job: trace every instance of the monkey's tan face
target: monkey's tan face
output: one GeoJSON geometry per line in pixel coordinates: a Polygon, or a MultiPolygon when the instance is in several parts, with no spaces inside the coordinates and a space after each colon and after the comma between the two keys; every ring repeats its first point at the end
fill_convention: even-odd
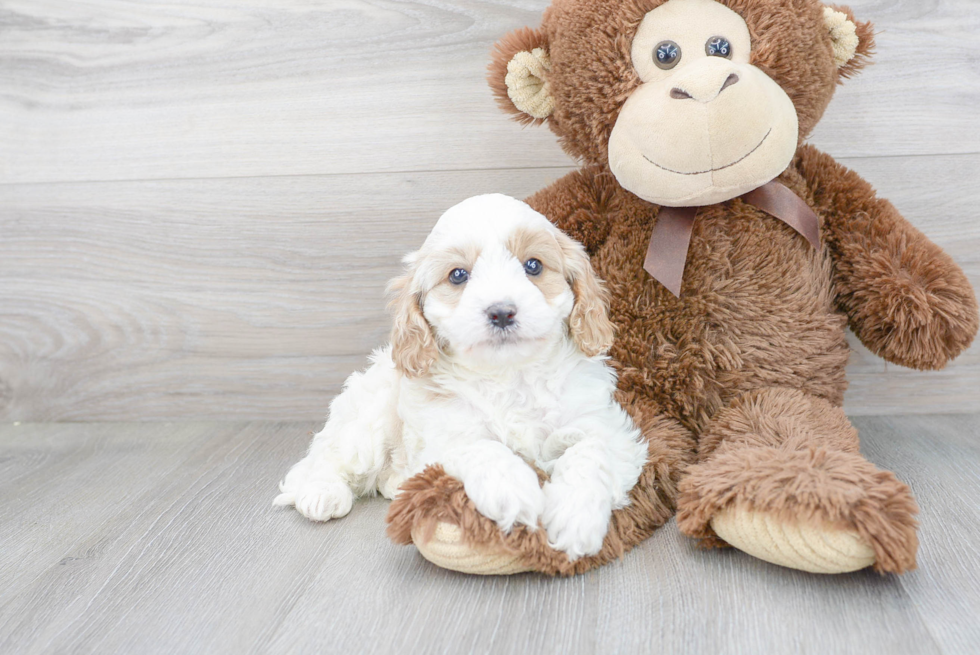
{"type": "Polygon", "coordinates": [[[773,79],[749,63],[751,41],[747,25],[739,15],[714,0],[671,0],[645,15],[632,42],[632,62],[642,82],[625,103],[611,132],[608,149],[610,168],[622,187],[651,202],[666,206],[692,206],[714,204],[742,195],[777,177],[788,166],[797,148],[798,120],[793,102],[773,79]]]}

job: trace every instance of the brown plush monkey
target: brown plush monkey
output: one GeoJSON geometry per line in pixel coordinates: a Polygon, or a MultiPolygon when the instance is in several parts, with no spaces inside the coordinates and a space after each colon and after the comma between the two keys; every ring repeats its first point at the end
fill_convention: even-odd
{"type": "Polygon", "coordinates": [[[901,572],[915,567],[917,509],[907,486],[867,461],[858,451],[858,436],[841,409],[848,352],[844,331],[848,325],[868,348],[889,361],[917,369],[938,369],[969,346],[978,328],[977,299],[961,269],[858,176],[804,142],[821,117],[839,82],[863,68],[873,47],[872,26],[855,22],[849,8],[826,7],[817,0],[554,0],[538,30],[520,29],[497,43],[489,79],[502,107],[523,123],[547,123],[568,153],[584,162],[582,168],[532,196],[529,203],[586,246],[612,295],[611,312],[618,336],[610,355],[619,363],[621,399],[649,440],[650,461],[626,508],[615,512],[602,553],[574,562],[548,547],[543,530],[502,533],[470,505],[460,484],[435,467],[409,481],[391,508],[389,532],[398,542],[414,541],[424,555],[442,566],[470,572],[501,573],[529,570],[561,575],[582,571],[621,555],[666,521],[676,506],[681,531],[709,545],[731,545],[767,561],[814,572],[845,572],[872,565],[880,572],[901,572]]]}

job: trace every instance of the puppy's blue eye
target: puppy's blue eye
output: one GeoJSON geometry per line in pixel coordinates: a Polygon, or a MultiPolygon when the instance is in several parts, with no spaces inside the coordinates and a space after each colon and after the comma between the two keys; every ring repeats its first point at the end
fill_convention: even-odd
{"type": "Polygon", "coordinates": [[[524,263],[524,269],[528,275],[533,276],[539,275],[543,271],[543,266],[541,262],[537,259],[531,258],[524,263]]]}
{"type": "Polygon", "coordinates": [[[468,280],[469,274],[466,270],[461,268],[457,268],[452,271],[449,275],[449,280],[452,284],[459,285],[464,283],[468,280]]]}
{"type": "Polygon", "coordinates": [[[732,48],[730,42],[724,37],[717,36],[711,38],[706,42],[705,49],[707,56],[717,56],[731,59],[732,55],[732,48]]]}

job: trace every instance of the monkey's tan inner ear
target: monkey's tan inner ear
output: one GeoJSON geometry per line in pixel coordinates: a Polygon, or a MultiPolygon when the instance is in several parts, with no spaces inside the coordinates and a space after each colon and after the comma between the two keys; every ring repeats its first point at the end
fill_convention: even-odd
{"type": "Polygon", "coordinates": [[[842,67],[855,56],[859,43],[855,24],[849,20],[846,14],[829,7],[824,7],[824,20],[832,40],[834,61],[838,68],[842,67]]]}
{"type": "Polygon", "coordinates": [[[551,69],[550,57],[544,49],[539,47],[529,52],[525,51],[516,53],[508,63],[505,80],[508,96],[517,109],[537,119],[544,119],[551,115],[554,109],[554,105],[546,75],[551,69]]]}

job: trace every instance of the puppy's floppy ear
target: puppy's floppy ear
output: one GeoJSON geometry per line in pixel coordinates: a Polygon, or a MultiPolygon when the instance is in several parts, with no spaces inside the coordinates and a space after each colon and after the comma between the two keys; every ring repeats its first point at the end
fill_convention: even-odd
{"type": "Polygon", "coordinates": [[[835,63],[841,80],[852,76],[869,64],[874,50],[874,28],[870,22],[857,22],[849,6],[823,6],[824,24],[830,35],[835,63]]]}
{"type": "Polygon", "coordinates": [[[612,345],[614,337],[614,327],[608,317],[609,305],[609,294],[603,283],[596,276],[584,247],[559,231],[556,236],[564,258],[565,276],[571,286],[576,301],[569,317],[569,334],[585,355],[594,356],[607,351],[612,345]]]}
{"type": "Polygon", "coordinates": [[[396,368],[407,377],[418,377],[424,375],[437,357],[438,349],[431,327],[423,315],[421,307],[421,295],[413,290],[413,273],[412,258],[406,258],[410,264],[409,269],[405,274],[392,280],[388,286],[388,291],[392,296],[389,307],[393,314],[393,325],[390,339],[392,348],[391,355],[396,368]]]}
{"type": "Polygon", "coordinates": [[[488,68],[488,81],[500,107],[506,112],[511,114],[522,124],[540,124],[550,117],[554,109],[554,101],[547,78],[551,68],[547,38],[543,32],[527,28],[522,28],[506,35],[494,45],[492,60],[488,68]]]}

